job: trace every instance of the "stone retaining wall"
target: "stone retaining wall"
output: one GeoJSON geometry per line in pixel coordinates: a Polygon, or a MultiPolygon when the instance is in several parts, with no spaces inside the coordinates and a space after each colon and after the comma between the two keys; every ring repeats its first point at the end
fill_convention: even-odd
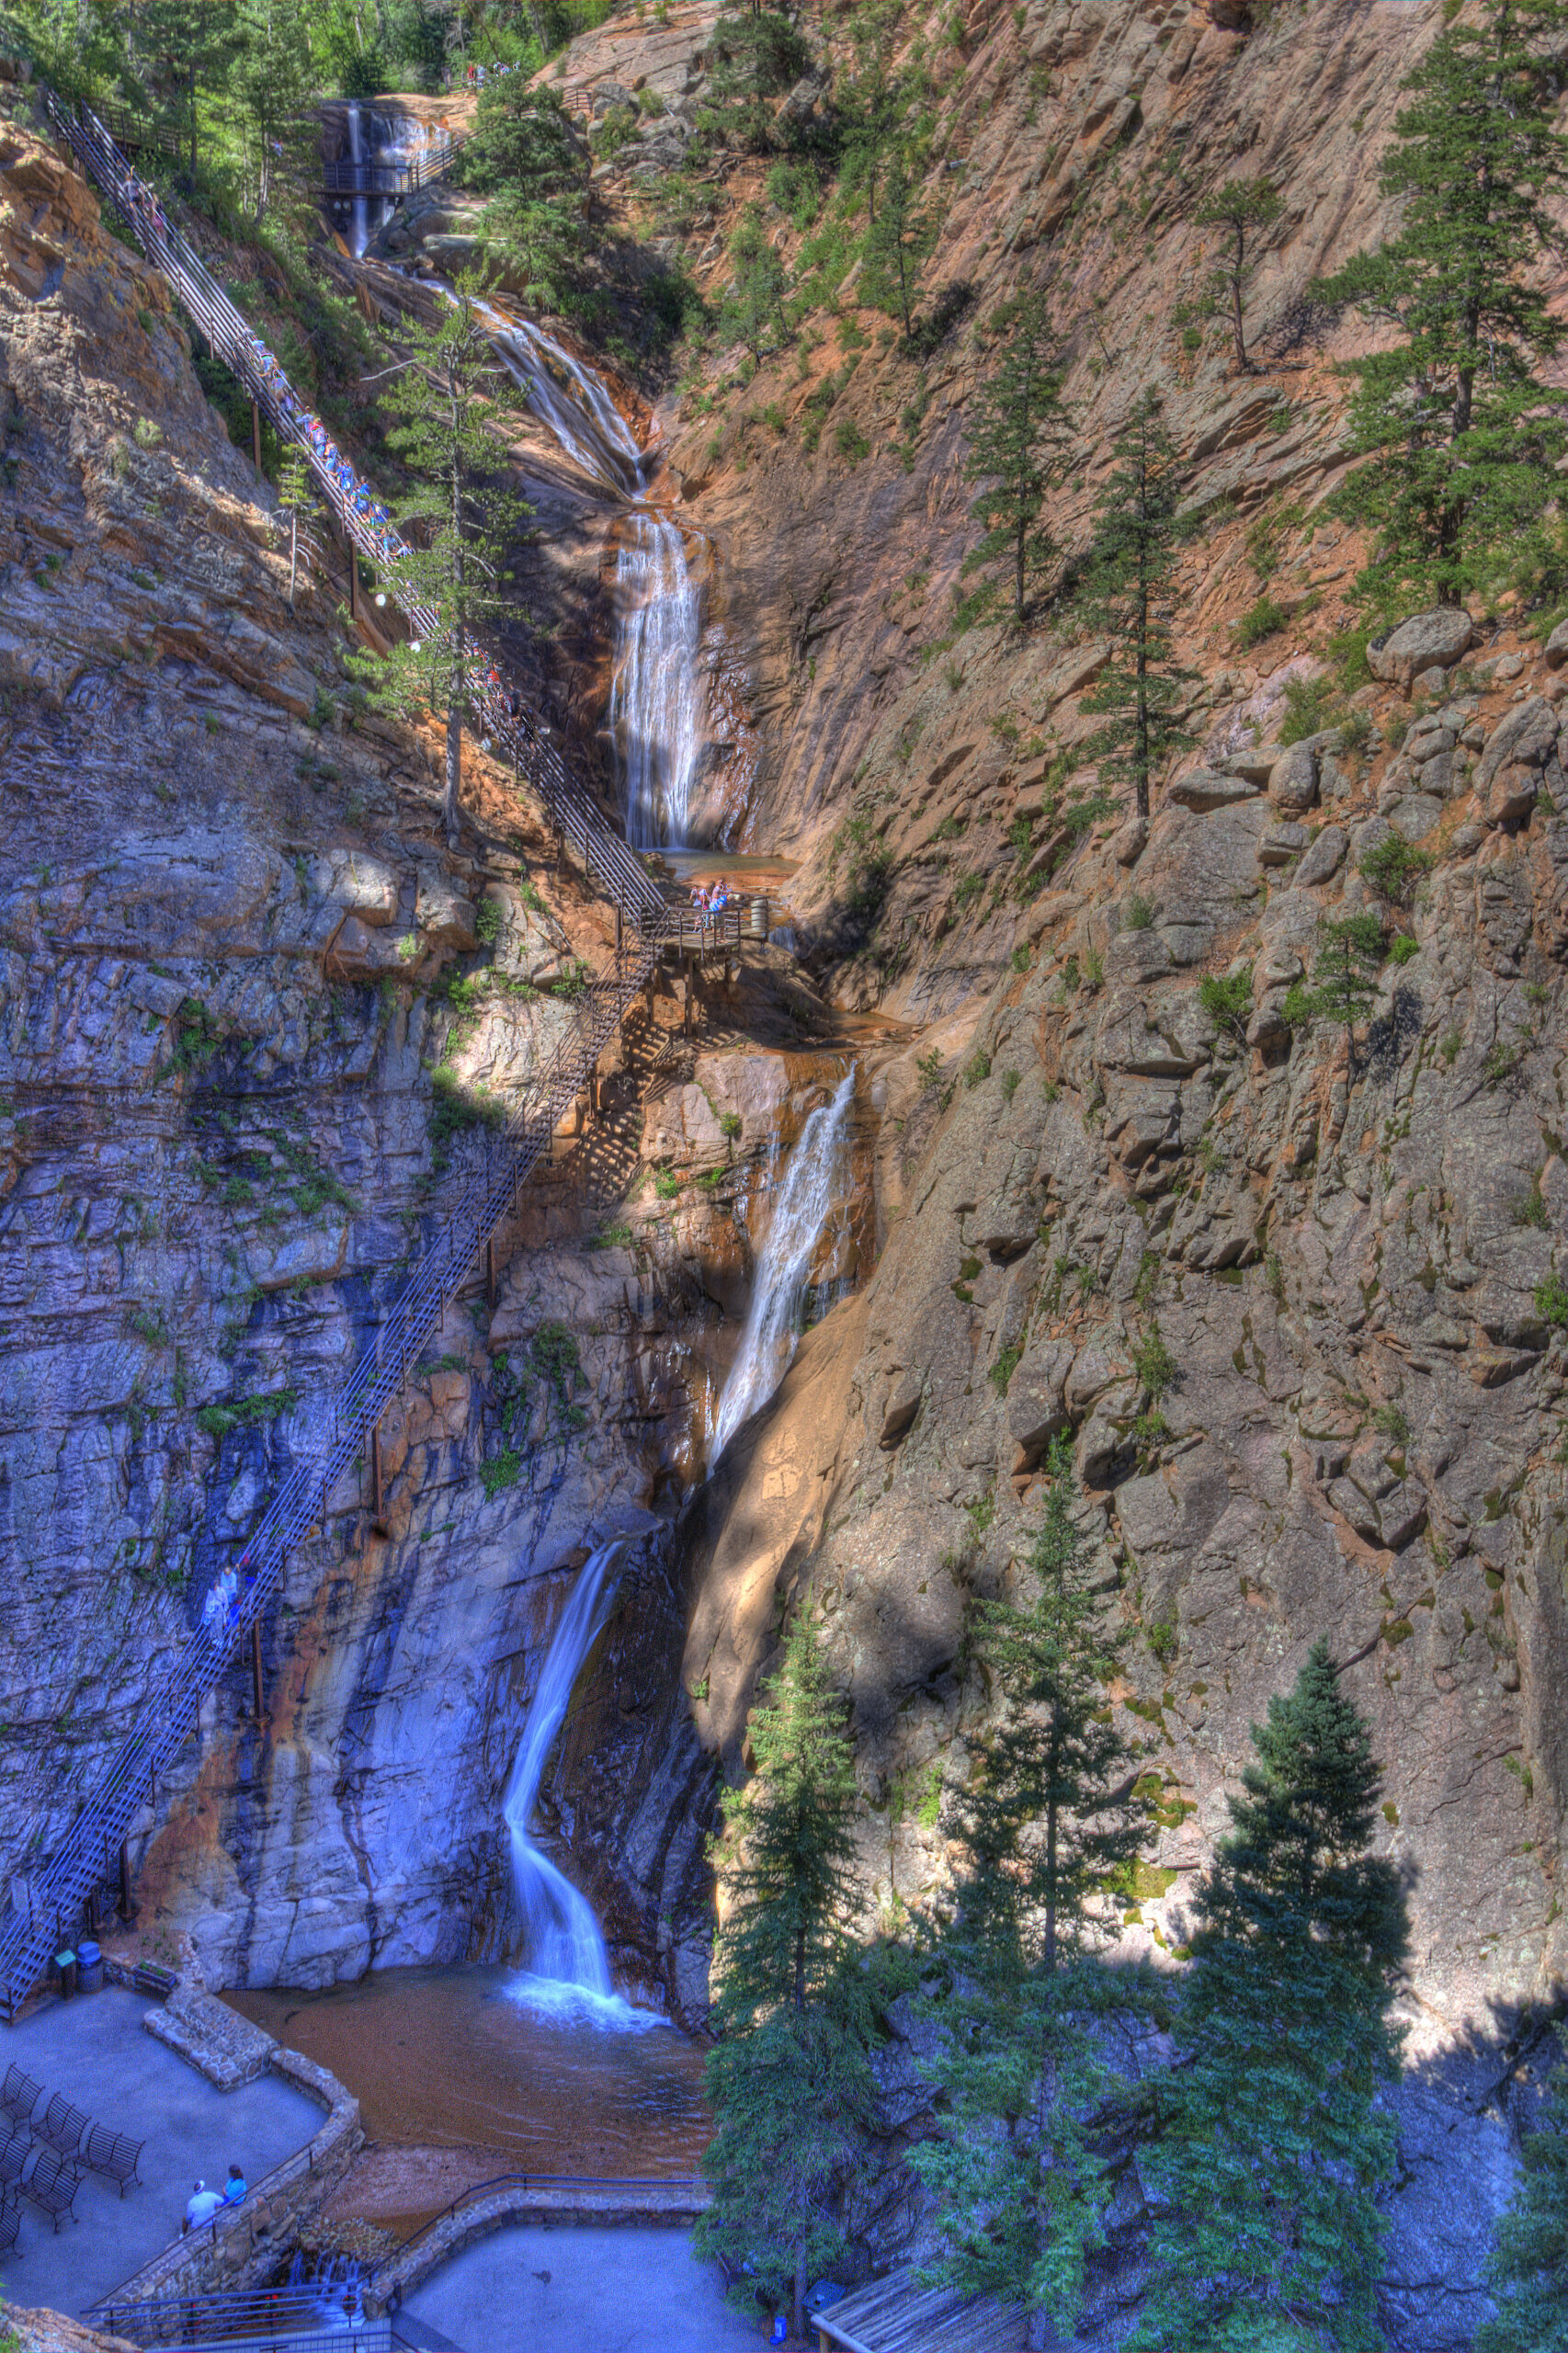
{"type": "Polygon", "coordinates": [[[291,2244],[301,2222],[315,2211],[338,2187],[364,2140],[358,2102],[330,2072],[294,2051],[274,2044],[267,2063],[271,2071],[326,2109],[325,2121],[308,2145],[263,2176],[238,2208],[221,2213],[210,2226],[182,2235],[103,2301],[132,2302],[194,2293],[237,2290],[259,2284],[291,2244]]]}
{"type": "Polygon", "coordinates": [[[374,2313],[395,2310],[409,2292],[460,2249],[511,2223],[573,2222],[603,2225],[662,2223],[690,2224],[711,2200],[706,2188],[672,2181],[668,2188],[641,2184],[630,2189],[608,2183],[600,2188],[564,2184],[557,2188],[516,2186],[474,2198],[439,2219],[380,2268],[366,2295],[367,2310],[374,2313]]]}

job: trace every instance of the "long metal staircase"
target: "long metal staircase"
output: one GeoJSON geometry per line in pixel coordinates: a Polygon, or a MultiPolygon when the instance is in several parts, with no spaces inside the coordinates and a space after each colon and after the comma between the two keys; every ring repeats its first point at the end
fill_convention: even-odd
{"type": "MultiPolygon", "coordinates": [[[[199,1629],[145,1702],[112,1763],[45,1864],[15,1878],[0,1928],[0,2016],[13,2021],[63,1938],[73,1936],[85,1904],[115,1877],[121,1842],[196,1729],[202,1700],[246,1642],[277,1592],[290,1552],[323,1521],[334,1486],[363,1460],[368,1441],[486,1244],[497,1232],[635,997],[648,983],[665,937],[685,938],[660,888],[575,779],[533,715],[491,694],[483,715],[589,872],[597,875],[619,910],[615,972],[586,989],[577,1025],[528,1083],[504,1128],[487,1139],[482,1160],[462,1176],[442,1228],[387,1313],[343,1390],[322,1403],[306,1455],[277,1489],[239,1559],[239,1598],[225,1619],[199,1629]]],[[[220,356],[287,438],[301,447],[349,538],[385,565],[387,535],[361,517],[278,393],[278,373],[233,303],[184,240],[147,201],[121,151],[90,113],[71,114],[48,93],[50,118],[90,179],[163,269],[220,356]]],[[[415,632],[432,628],[436,617],[415,604],[403,608],[415,632]]]]}

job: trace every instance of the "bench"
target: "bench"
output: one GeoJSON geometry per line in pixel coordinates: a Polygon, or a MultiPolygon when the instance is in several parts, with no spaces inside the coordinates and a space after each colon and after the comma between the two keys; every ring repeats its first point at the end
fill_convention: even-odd
{"type": "Polygon", "coordinates": [[[0,2193],[0,2254],[19,2253],[19,2203],[15,2187],[8,2185],[0,2193]]]}
{"type": "Polygon", "coordinates": [[[65,2163],[51,2150],[40,2145],[26,2166],[20,2187],[23,2193],[51,2215],[57,2234],[62,2217],[69,2212],[74,2223],[74,2202],[83,2178],[75,2166],[65,2163]]]}
{"type": "Polygon", "coordinates": [[[41,2120],[34,2120],[31,2130],[69,2159],[78,2158],[84,2138],[93,2129],[92,2120],[61,2095],[55,2095],[50,2099],[46,2112],[41,2120]]]}
{"type": "Polygon", "coordinates": [[[4,2085],[0,2089],[0,2113],[19,2124],[26,2124],[43,2096],[43,2089],[14,2063],[7,2068],[4,2085]]]}
{"type": "Polygon", "coordinates": [[[17,2128],[11,2131],[0,2146],[0,2186],[14,2186],[21,2180],[25,2161],[33,2145],[29,2134],[25,2129],[17,2128]]]}
{"type": "Polygon", "coordinates": [[[142,2144],[101,2125],[92,2124],[79,2152],[79,2161],[90,2170],[111,2178],[118,2184],[120,2196],[131,2182],[139,2180],[138,2165],[142,2144]]]}

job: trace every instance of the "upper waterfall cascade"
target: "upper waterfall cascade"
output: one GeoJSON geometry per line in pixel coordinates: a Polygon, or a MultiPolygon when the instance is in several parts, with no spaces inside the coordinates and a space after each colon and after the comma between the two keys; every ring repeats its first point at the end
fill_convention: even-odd
{"type": "Polygon", "coordinates": [[[627,835],[635,847],[684,847],[689,838],[693,790],[700,767],[707,724],[705,677],[701,658],[702,598],[689,570],[682,528],[648,498],[650,461],[598,376],[538,325],[492,302],[484,308],[498,350],[537,415],[577,468],[611,493],[625,509],[616,563],[609,719],[627,835]]]}

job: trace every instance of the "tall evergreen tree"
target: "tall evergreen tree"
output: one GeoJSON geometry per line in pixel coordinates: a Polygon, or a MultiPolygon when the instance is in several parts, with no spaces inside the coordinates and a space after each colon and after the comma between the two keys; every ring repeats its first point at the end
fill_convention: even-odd
{"type": "Polygon", "coordinates": [[[199,156],[201,97],[222,87],[238,46],[239,36],[233,8],[212,6],[212,0],[145,0],[133,16],[133,37],[138,56],[148,61],[153,84],[175,109],[188,145],[188,171],[192,184],[197,180],[199,156]]]}
{"type": "Polygon", "coordinates": [[[721,336],[742,343],[758,364],[770,336],[781,345],[789,336],[784,309],[786,276],[783,261],[769,241],[758,206],[746,205],[730,239],[729,254],[733,274],[722,301],[719,323],[721,336]]]}
{"type": "Polygon", "coordinates": [[[1133,785],[1139,814],[1148,817],[1150,779],[1169,751],[1191,747],[1195,739],[1178,724],[1186,686],[1195,675],[1175,661],[1165,598],[1178,548],[1191,532],[1180,517],[1181,467],[1158,394],[1151,389],[1141,395],[1110,449],[1116,466],[1096,502],[1095,532],[1085,562],[1082,597],[1085,618],[1111,639],[1113,654],[1080,708],[1086,713],[1107,715],[1107,723],[1084,747],[1086,757],[1098,761],[1103,774],[1133,785]]]}
{"type": "Polygon", "coordinates": [[[708,2087],[718,2127],[702,2163],[715,2197],[696,2231],[700,2251],[748,2265],[759,2293],[792,2303],[795,2333],[802,2333],[805,2288],[812,2269],[839,2259],[846,2245],[835,2208],[858,2167],[873,2104],[863,1994],[844,1924],[853,1906],[853,1750],[842,1699],[833,1688],[814,1628],[802,1611],[790,1631],[767,1706],[754,1713],[749,1727],[756,1768],[748,1783],[726,1800],[720,1866],[726,1906],[717,1940],[714,2020],[721,2038],[708,2063],[708,2087]]]}
{"type": "Polygon", "coordinates": [[[270,205],[280,167],[303,163],[306,143],[305,124],[317,95],[313,81],[307,27],[300,0],[237,0],[232,17],[237,48],[223,89],[226,110],[240,128],[256,220],[261,220],[270,205]]]}
{"type": "Polygon", "coordinates": [[[291,612],[294,608],[300,558],[302,545],[307,554],[313,552],[309,533],[309,524],[318,508],[312,478],[301,451],[295,444],[284,444],[280,463],[278,490],[278,507],[288,523],[290,544],[290,568],[289,602],[291,612]]]}
{"type": "Polygon", "coordinates": [[[756,1],[744,14],[721,14],[712,32],[707,97],[698,118],[699,129],[735,146],[761,152],[767,149],[776,99],[791,87],[811,63],[810,48],[801,29],[787,14],[761,6],[756,1]]]}
{"type": "Polygon", "coordinates": [[[861,287],[867,301],[902,321],[905,338],[911,335],[924,267],[936,246],[939,225],[934,207],[922,201],[915,165],[909,153],[894,148],[888,156],[883,168],[881,206],[868,230],[863,249],[861,287]]]}
{"type": "Polygon", "coordinates": [[[1234,358],[1237,371],[1248,372],[1252,365],[1247,353],[1244,331],[1244,295],[1252,269],[1248,235],[1278,220],[1284,207],[1270,181],[1260,177],[1250,180],[1229,180],[1196,210],[1194,219],[1199,225],[1217,226],[1224,230],[1228,248],[1224,259],[1210,274],[1210,283],[1217,303],[1229,309],[1234,358]]]}
{"type": "Polygon", "coordinates": [[[1059,1438],[1050,1450],[1048,1506],[1020,1599],[975,1604],[970,1637],[1006,1710],[979,1745],[976,1774],[953,1806],[962,1851],[952,1915],[937,1948],[951,1979],[937,2012],[948,2033],[929,2073],[946,2097],[948,2131],[912,2152],[912,2163],[937,2197],[946,2247],[939,2275],[970,2291],[1017,2299],[1069,2336],[1077,2319],[1088,2252],[1100,2242],[1110,2181],[1092,2128],[1109,2085],[1096,2031],[1103,2013],[1133,1993],[1096,1973],[1084,1959],[1098,1935],[1119,1924],[1115,1904],[1148,1832],[1130,1753],[1105,1710],[1105,1689],[1119,1644],[1089,1589],[1087,1549],[1073,1518],[1076,1495],[1069,1448],[1059,1438]]]}
{"type": "Polygon", "coordinates": [[[434,624],[421,639],[398,642],[388,658],[359,656],[355,666],[377,701],[407,716],[437,715],[446,722],[444,819],[449,843],[458,839],[460,813],[461,729],[477,709],[472,633],[477,625],[504,608],[506,540],[529,510],[519,496],[496,486],[506,453],[490,423],[496,414],[517,404],[510,382],[495,356],[478,307],[479,286],[466,275],[433,325],[403,324],[399,331],[413,358],[386,382],[381,404],[400,420],[388,436],[418,485],[399,510],[398,519],[411,545],[393,573],[399,597],[433,608],[434,624]]]}
{"type": "Polygon", "coordinates": [[[1560,98],[1559,67],[1550,45],[1565,20],[1560,0],[1485,0],[1479,22],[1448,23],[1402,86],[1411,93],[1380,176],[1383,193],[1405,199],[1399,230],[1377,253],[1362,254],[1313,290],[1322,301],[1350,304],[1397,332],[1393,345],[1346,364],[1358,384],[1350,413],[1352,449],[1363,457],[1335,496],[1336,510],[1371,534],[1371,556],[1360,585],[1367,601],[1391,610],[1416,597],[1451,603],[1496,579],[1541,532],[1543,514],[1557,502],[1556,465],[1568,445],[1558,392],[1539,372],[1559,349],[1562,331],[1548,308],[1548,265],[1558,233],[1542,199],[1568,171],[1568,143],[1552,127],[1560,98]]]}
{"type": "Polygon", "coordinates": [[[1403,1899],[1392,1866],[1369,1854],[1381,1780],[1364,1722],[1339,1687],[1326,1641],[1318,1641],[1289,1697],[1274,1696],[1231,1810],[1233,1829],[1197,1893],[1199,1922],[1178,2033],[1178,2063],[1161,2089],[1165,2131],[1146,2162],[1159,2210],[1150,2245],[1150,2295],[1133,2343],[1164,2353],[1243,2353],[1243,2348],[1334,2347],[1335,2353],[1370,2353],[1382,2343],[1375,2307],[1385,2226],[1374,2197],[1393,2168],[1395,2125],[1374,2097],[1397,2072],[1398,2038],[1388,2010],[1408,1942],[1403,1899]]]}
{"type": "Polygon", "coordinates": [[[1014,620],[1022,627],[1034,592],[1049,581],[1057,567],[1058,549],[1041,517],[1046,495],[1062,479],[1069,418],[1061,398],[1062,374],[1044,294],[1033,292],[1007,309],[999,322],[1008,335],[998,365],[972,404],[966,478],[990,483],[970,508],[971,517],[985,526],[984,536],[965,559],[964,573],[983,567],[1009,576],[1014,620]]]}
{"type": "Polygon", "coordinates": [[[474,140],[464,160],[468,184],[490,197],[482,221],[486,245],[532,301],[561,311],[571,307],[578,269],[592,243],[585,213],[588,172],[564,108],[553,90],[530,86],[520,74],[487,82],[476,103],[474,140]]]}
{"type": "Polygon", "coordinates": [[[1555,2029],[1561,2051],[1536,2127],[1525,2137],[1521,2153],[1522,2173],[1511,2205],[1499,2225],[1495,2248],[1487,2268],[1487,2284],[1498,2305],[1495,2316],[1477,2332],[1477,2353],[1561,2353],[1568,2344],[1568,2032],[1561,2025],[1555,2029]]]}

